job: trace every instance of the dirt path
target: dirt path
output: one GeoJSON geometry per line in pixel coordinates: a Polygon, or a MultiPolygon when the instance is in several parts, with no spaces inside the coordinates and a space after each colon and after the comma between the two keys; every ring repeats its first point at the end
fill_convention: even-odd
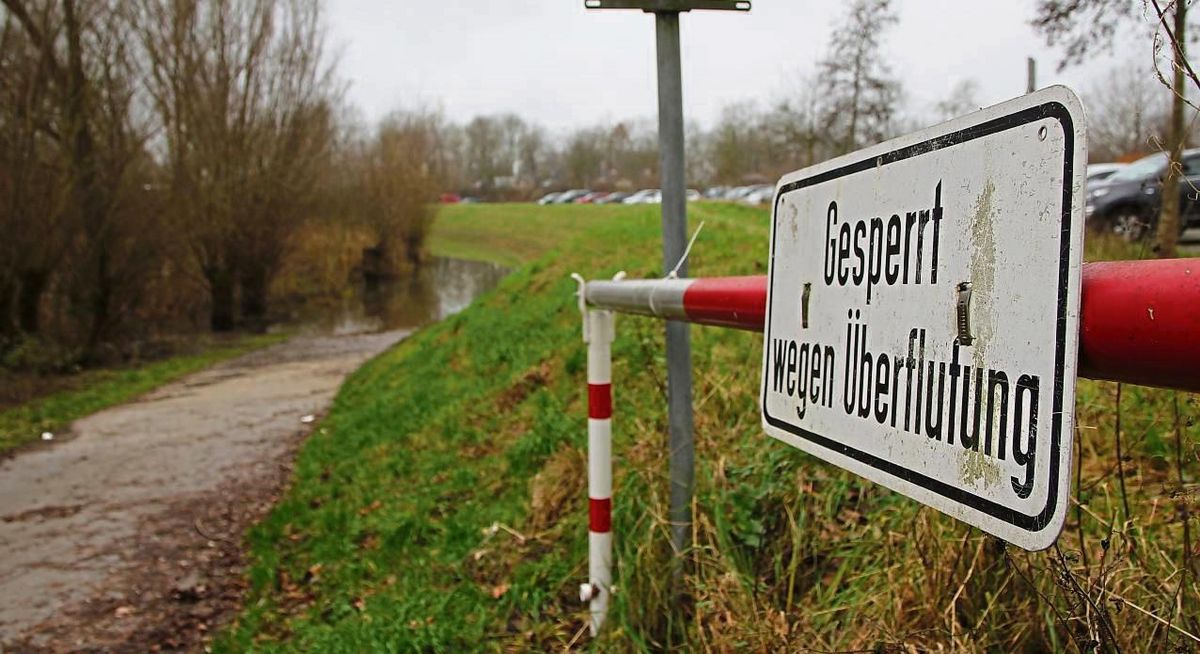
{"type": "Polygon", "coordinates": [[[300,418],[324,412],[344,377],[371,356],[404,337],[405,331],[340,337],[302,337],[220,365],[164,387],[134,403],[107,410],[74,423],[71,431],[46,447],[29,450],[0,463],[0,652],[49,651],[148,651],[198,648],[206,634],[231,616],[242,591],[240,539],[244,529],[268,511],[288,477],[294,451],[311,426],[300,418]]]}

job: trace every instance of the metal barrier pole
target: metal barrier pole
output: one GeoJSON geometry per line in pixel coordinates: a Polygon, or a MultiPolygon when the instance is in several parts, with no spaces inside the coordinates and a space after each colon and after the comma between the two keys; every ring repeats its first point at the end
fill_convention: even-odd
{"type": "MultiPolygon", "coordinates": [[[[1200,258],[1088,263],[1083,264],[1079,345],[1079,377],[1200,392],[1200,277],[1200,258]]],[[[762,332],[764,325],[768,277],[760,276],[658,280],[598,281],[587,284],[586,301],[591,306],[679,321],[762,332]]]]}
{"type": "Polygon", "coordinates": [[[611,429],[612,402],[611,389],[611,346],[614,335],[614,315],[609,310],[586,310],[585,315],[585,339],[588,345],[587,369],[588,383],[588,483],[589,505],[589,581],[580,587],[581,601],[588,602],[591,616],[590,631],[595,636],[605,620],[611,591],[612,540],[611,525],[612,492],[611,429]]]}
{"type": "Polygon", "coordinates": [[[1079,376],[1200,392],[1200,258],[1088,263],[1083,266],[1079,360],[1079,376]]]}

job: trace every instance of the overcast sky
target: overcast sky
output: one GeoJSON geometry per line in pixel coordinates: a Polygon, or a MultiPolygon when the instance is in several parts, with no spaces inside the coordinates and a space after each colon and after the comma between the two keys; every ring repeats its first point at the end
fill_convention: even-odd
{"type": "MultiPolygon", "coordinates": [[[[654,118],[656,111],[653,17],[632,10],[585,10],[581,0],[332,0],[327,4],[331,42],[339,57],[339,71],[349,83],[349,98],[371,122],[396,108],[439,107],[456,122],[476,115],[511,111],[556,130],[628,118],[654,118]]],[[[897,0],[900,22],[887,34],[885,56],[905,89],[907,114],[921,116],[963,79],[974,79],[979,85],[979,102],[989,105],[1025,92],[1026,56],[1038,59],[1038,84],[1065,83],[1084,95],[1114,67],[1129,62],[1150,66],[1150,39],[1129,32],[1114,53],[1058,74],[1059,51],[1048,48],[1030,26],[1035,0],[897,0]]],[[[843,16],[843,3],[836,0],[754,0],[752,12],[693,12],[681,18],[685,117],[710,127],[726,104],[753,99],[763,103],[788,95],[826,52],[829,32],[843,16]]]]}

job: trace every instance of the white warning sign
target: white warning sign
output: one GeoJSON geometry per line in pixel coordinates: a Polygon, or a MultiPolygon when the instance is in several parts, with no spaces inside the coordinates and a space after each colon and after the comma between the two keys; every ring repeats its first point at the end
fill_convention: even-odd
{"type": "Polygon", "coordinates": [[[1052,87],[944,124],[785,176],[778,186],[772,217],[767,314],[761,394],[762,419],[766,433],[1027,549],[1048,548],[1062,529],[1068,496],[1074,409],[1086,155],[1082,108],[1070,89],[1052,87]]]}

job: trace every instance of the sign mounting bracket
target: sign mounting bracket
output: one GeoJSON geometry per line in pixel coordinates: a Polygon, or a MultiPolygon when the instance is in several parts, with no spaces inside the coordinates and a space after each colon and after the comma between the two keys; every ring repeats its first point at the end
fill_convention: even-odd
{"type": "Polygon", "coordinates": [[[750,11],[752,3],[748,0],[585,0],[584,4],[587,9],[639,9],[648,13],[675,13],[699,10],[750,11]]]}

